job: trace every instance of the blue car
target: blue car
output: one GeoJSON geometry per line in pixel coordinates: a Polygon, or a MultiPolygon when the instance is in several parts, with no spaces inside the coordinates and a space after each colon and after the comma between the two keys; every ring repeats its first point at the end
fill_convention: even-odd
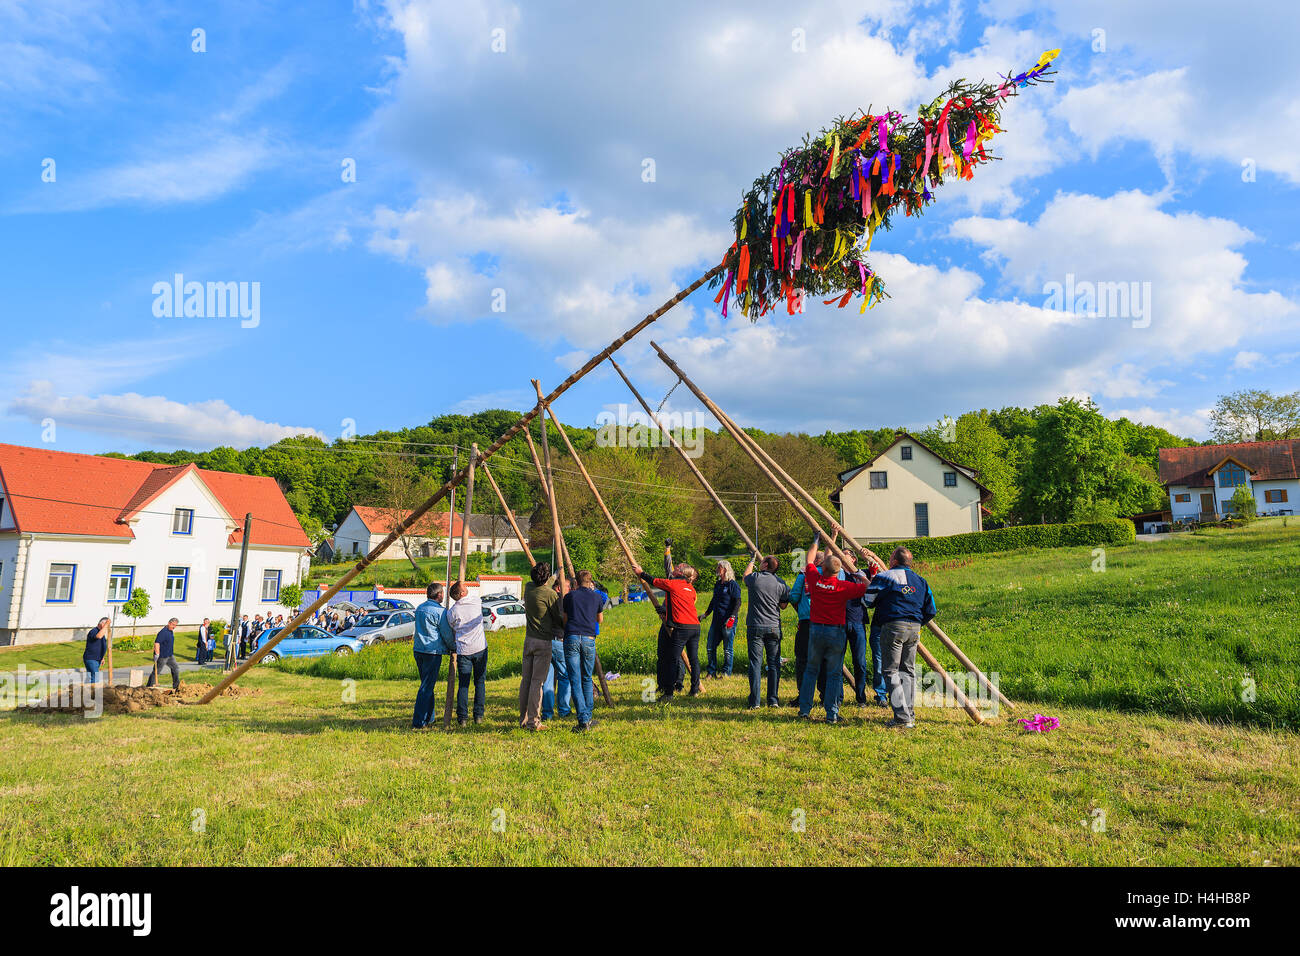
{"type": "MultiPolygon", "coordinates": [[[[307,623],[295,629],[293,633],[279,643],[262,658],[262,662],[273,662],[282,657],[313,657],[332,653],[343,656],[358,652],[365,647],[365,643],[357,638],[332,634],[322,628],[307,623]]],[[[265,631],[259,636],[258,647],[270,640],[283,629],[273,628],[265,631]]]]}

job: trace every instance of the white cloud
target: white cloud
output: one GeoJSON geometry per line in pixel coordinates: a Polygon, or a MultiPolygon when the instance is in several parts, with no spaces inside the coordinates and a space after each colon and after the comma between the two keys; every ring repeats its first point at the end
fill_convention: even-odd
{"type": "Polygon", "coordinates": [[[1176,435],[1197,440],[1206,440],[1209,436],[1209,418],[1213,408],[1205,408],[1184,412],[1177,408],[1158,408],[1148,405],[1136,408],[1124,408],[1108,412],[1106,416],[1112,419],[1127,418],[1131,421],[1163,428],[1176,435]]]}
{"type": "Polygon", "coordinates": [[[226,445],[238,448],[268,445],[287,437],[306,435],[328,440],[326,436],[312,428],[287,426],[261,420],[237,411],[221,400],[181,403],[158,396],[146,396],[135,393],[87,395],[59,395],[49,381],[36,381],[8,405],[7,412],[38,423],[51,418],[57,427],[106,434],[121,438],[137,439],[157,448],[190,448],[203,449],[226,445]]]}

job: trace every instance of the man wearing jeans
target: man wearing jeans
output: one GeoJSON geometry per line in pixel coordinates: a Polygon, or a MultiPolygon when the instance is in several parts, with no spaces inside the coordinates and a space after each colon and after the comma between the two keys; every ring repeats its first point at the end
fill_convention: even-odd
{"type": "Polygon", "coordinates": [[[843,660],[846,647],[845,606],[847,601],[862,597],[867,591],[867,581],[850,566],[851,580],[840,580],[841,560],[833,555],[827,555],[819,568],[817,564],[818,535],[814,539],[804,573],[805,584],[810,596],[810,618],[808,656],[803,675],[799,699],[799,717],[810,719],[813,693],[818,683],[818,677],[824,665],[826,678],[823,700],[826,712],[826,722],[831,725],[839,723],[838,709],[843,687],[843,660]]]}
{"type": "Polygon", "coordinates": [[[915,678],[915,660],[920,628],[937,614],[936,606],[927,582],[911,570],[912,554],[908,549],[899,547],[891,555],[889,569],[880,571],[872,576],[866,600],[873,608],[873,628],[880,629],[884,672],[894,716],[885,726],[907,729],[914,728],[915,678]]]}
{"type": "Polygon", "coordinates": [[[447,610],[443,605],[443,587],[432,582],[426,589],[426,600],[415,609],[415,631],[413,643],[413,652],[420,680],[413,711],[412,729],[418,729],[433,725],[435,719],[436,701],[435,687],[440,674],[443,653],[450,652],[454,639],[447,610]]]}
{"type": "Polygon", "coordinates": [[[750,710],[760,707],[761,679],[765,658],[767,678],[766,702],[769,707],[780,706],[778,697],[781,660],[781,611],[790,601],[790,587],[775,573],[779,563],[774,556],[766,556],[762,562],[762,570],[754,573],[756,554],[745,570],[743,578],[749,594],[746,622],[750,694],[747,702],[750,710]]]}
{"type": "Polygon", "coordinates": [[[178,690],[180,681],[179,668],[174,656],[175,627],[179,624],[178,618],[172,617],[168,622],[166,626],[157,633],[153,647],[154,666],[146,686],[157,686],[157,675],[160,668],[165,667],[170,670],[173,682],[173,690],[178,690]]]}
{"type": "Polygon", "coordinates": [[[485,711],[485,675],[487,659],[487,644],[483,625],[481,601],[477,595],[469,593],[469,589],[463,581],[458,581],[451,587],[450,596],[454,603],[449,611],[450,625],[454,631],[457,659],[457,717],[459,726],[466,726],[469,718],[469,680],[474,680],[474,724],[482,724],[485,711]]]}
{"type": "Polygon", "coordinates": [[[605,597],[595,589],[590,571],[580,569],[576,575],[576,588],[566,594],[563,600],[565,623],[565,655],[570,684],[578,713],[578,720],[573,732],[586,732],[593,723],[594,695],[593,676],[597,630],[602,620],[605,597]]]}
{"type": "Polygon", "coordinates": [[[108,617],[104,617],[99,620],[98,624],[87,633],[85,648],[83,654],[83,664],[88,676],[88,683],[99,683],[99,672],[104,658],[107,652],[107,645],[110,638],[110,621],[108,617]]]}

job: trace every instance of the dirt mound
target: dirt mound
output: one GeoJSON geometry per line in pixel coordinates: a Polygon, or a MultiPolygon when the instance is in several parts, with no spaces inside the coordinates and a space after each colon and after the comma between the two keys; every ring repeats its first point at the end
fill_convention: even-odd
{"type": "MultiPolygon", "coordinates": [[[[158,687],[103,686],[103,714],[119,714],[138,713],[150,709],[197,703],[211,689],[211,685],[182,681],[177,689],[158,687]]],[[[88,697],[65,688],[56,696],[23,706],[24,711],[30,713],[71,713],[86,714],[92,703],[88,697]]],[[[244,688],[232,683],[220,696],[228,698],[255,696],[261,693],[261,688],[244,688]]]]}

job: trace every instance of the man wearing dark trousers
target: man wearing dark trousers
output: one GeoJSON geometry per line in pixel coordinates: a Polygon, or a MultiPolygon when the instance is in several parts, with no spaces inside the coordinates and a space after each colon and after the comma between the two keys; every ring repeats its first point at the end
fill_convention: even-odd
{"type": "Polygon", "coordinates": [[[196,644],[196,655],[195,660],[197,664],[201,665],[207,662],[208,658],[208,642],[210,631],[210,619],[205,618],[199,628],[196,644]]]}
{"type": "Polygon", "coordinates": [[[845,605],[847,646],[852,653],[855,701],[858,706],[864,706],[868,703],[867,682],[872,679],[874,688],[874,675],[879,673],[879,668],[873,665],[878,664],[878,658],[868,659],[867,617],[868,610],[863,598],[849,600],[845,605]]]}
{"type": "Polygon", "coordinates": [[[443,587],[432,582],[426,589],[426,600],[415,609],[415,631],[413,643],[413,652],[420,680],[413,713],[412,728],[417,730],[434,724],[436,705],[435,685],[440,675],[443,653],[449,652],[454,638],[447,612],[443,605],[443,587]]]}
{"type": "Polygon", "coordinates": [[[722,559],[717,562],[715,583],[711,600],[701,617],[701,621],[713,615],[706,644],[708,665],[707,672],[710,678],[720,677],[717,659],[718,644],[722,644],[724,653],[721,676],[731,676],[734,656],[733,646],[737,616],[741,607],[741,592],[731,564],[728,560],[722,559]]]}
{"type": "MultiPolygon", "coordinates": [[[[697,576],[695,568],[681,562],[662,578],[654,578],[638,566],[634,566],[634,571],[648,586],[665,591],[667,598],[665,609],[665,627],[661,629],[658,650],[657,676],[660,699],[669,700],[673,695],[677,672],[677,662],[684,648],[687,653],[691,674],[691,697],[701,692],[698,653],[700,630],[694,585],[697,576]]],[[[671,567],[671,539],[665,541],[665,567],[671,567]]]]}
{"type": "Polygon", "coordinates": [[[778,565],[777,559],[770,555],[763,559],[761,571],[754,573],[756,554],[745,570],[743,577],[749,596],[746,624],[750,694],[748,700],[748,709],[758,709],[760,705],[761,682],[764,660],[767,677],[766,703],[770,707],[779,706],[779,685],[781,662],[781,609],[789,604],[791,588],[776,573],[778,565]]]}
{"type": "Polygon", "coordinates": [[[843,663],[846,644],[845,605],[847,601],[863,597],[868,587],[866,576],[858,574],[856,568],[850,563],[845,576],[838,574],[842,569],[841,560],[835,555],[827,555],[824,561],[818,564],[819,535],[814,538],[805,570],[805,583],[811,598],[808,656],[800,689],[799,716],[806,719],[810,717],[813,691],[818,682],[818,674],[824,666],[825,684],[823,695],[827,723],[833,725],[841,722],[838,713],[843,687],[843,663]]]}
{"type": "Polygon", "coordinates": [[[174,655],[175,628],[179,622],[177,618],[173,617],[168,622],[166,626],[157,633],[153,647],[154,666],[147,685],[151,687],[157,685],[157,675],[160,668],[165,667],[170,671],[173,682],[173,690],[178,689],[180,681],[179,668],[174,655]]]}

